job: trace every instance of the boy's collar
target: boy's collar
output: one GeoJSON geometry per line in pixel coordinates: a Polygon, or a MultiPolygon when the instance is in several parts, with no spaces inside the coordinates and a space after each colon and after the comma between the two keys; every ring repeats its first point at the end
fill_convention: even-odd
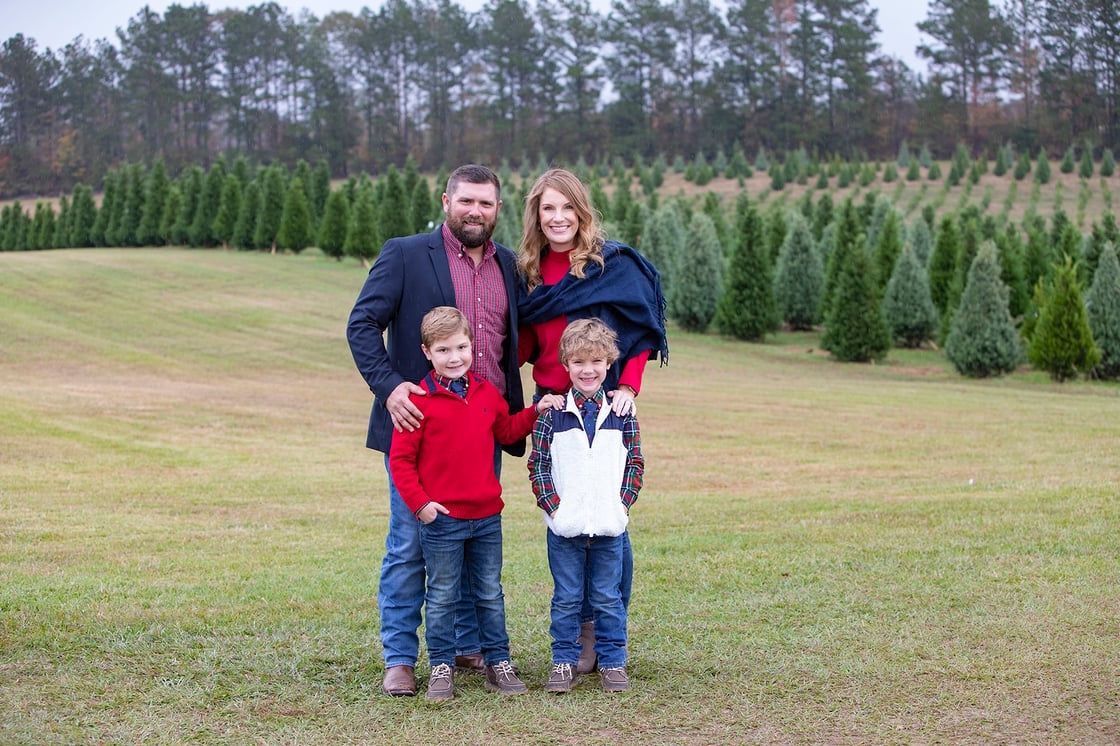
{"type": "Polygon", "coordinates": [[[465,387],[469,388],[470,384],[470,376],[469,371],[458,378],[447,378],[433,371],[431,372],[432,380],[441,387],[450,391],[450,384],[454,381],[462,381],[465,387]]]}
{"type": "Polygon", "coordinates": [[[572,395],[574,404],[577,408],[581,408],[584,402],[589,399],[593,399],[601,408],[605,400],[605,394],[601,386],[594,395],[589,397],[585,395],[573,386],[570,391],[572,395]]]}

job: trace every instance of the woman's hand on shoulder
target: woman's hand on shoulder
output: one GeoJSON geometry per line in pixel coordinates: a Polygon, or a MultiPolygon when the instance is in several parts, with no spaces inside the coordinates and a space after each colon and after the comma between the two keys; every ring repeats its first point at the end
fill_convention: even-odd
{"type": "Polygon", "coordinates": [[[635,397],[636,399],[636,394],[633,388],[628,385],[624,384],[617,389],[608,393],[611,399],[611,409],[616,415],[623,416],[630,414],[636,416],[637,412],[635,397]]]}

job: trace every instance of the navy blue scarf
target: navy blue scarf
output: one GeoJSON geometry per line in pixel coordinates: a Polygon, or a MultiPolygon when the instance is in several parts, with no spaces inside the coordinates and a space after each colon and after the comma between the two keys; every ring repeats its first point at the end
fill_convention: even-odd
{"type": "MultiPolygon", "coordinates": [[[[665,327],[665,302],[658,270],[635,249],[614,241],[606,241],[602,252],[604,267],[590,261],[585,268],[585,277],[580,279],[568,273],[557,284],[538,286],[529,294],[522,279],[518,302],[520,323],[530,325],[542,323],[562,315],[569,320],[597,317],[617,333],[621,361],[625,361],[646,350],[651,350],[650,359],[659,359],[662,366],[668,363],[668,346],[665,327]]],[[[614,365],[608,375],[608,384],[615,385],[621,365],[614,365]]]]}

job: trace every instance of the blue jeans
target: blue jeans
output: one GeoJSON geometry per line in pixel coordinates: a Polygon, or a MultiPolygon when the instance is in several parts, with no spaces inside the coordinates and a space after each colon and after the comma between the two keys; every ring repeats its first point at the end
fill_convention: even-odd
{"type": "Polygon", "coordinates": [[[500,514],[477,520],[458,519],[440,514],[430,523],[420,525],[419,533],[427,568],[428,582],[425,617],[428,652],[432,666],[443,664],[453,665],[456,651],[456,616],[464,576],[469,576],[481,635],[481,649],[486,665],[492,665],[510,658],[501,578],[502,562],[502,530],[500,514]]]}
{"type": "Polygon", "coordinates": [[[578,664],[580,652],[579,639],[582,607],[586,592],[589,596],[595,627],[595,650],[600,668],[623,667],[626,662],[627,628],[627,612],[621,593],[625,534],[617,537],[561,537],[547,529],[547,550],[554,586],[551,613],[552,658],[554,664],[578,664]]]}
{"type": "MultiPolygon", "coordinates": [[[[389,527],[385,543],[385,554],[382,561],[378,591],[378,603],[380,615],[380,631],[386,668],[403,665],[415,666],[419,653],[419,641],[417,630],[421,622],[421,610],[425,595],[425,565],[419,535],[419,521],[404,502],[393,482],[386,453],[385,467],[388,478],[390,508],[389,527]]],[[[462,596],[456,624],[460,655],[480,652],[478,623],[468,577],[464,573],[462,596]]],[[[500,451],[495,462],[500,466],[500,451]]]]}
{"type": "MultiPolygon", "coordinates": [[[[628,531],[620,535],[623,540],[622,573],[620,583],[620,592],[625,609],[628,610],[632,592],[633,574],[633,553],[628,531]]],[[[587,572],[587,584],[581,609],[581,622],[593,622],[594,616],[590,600],[590,573],[587,572]]]]}

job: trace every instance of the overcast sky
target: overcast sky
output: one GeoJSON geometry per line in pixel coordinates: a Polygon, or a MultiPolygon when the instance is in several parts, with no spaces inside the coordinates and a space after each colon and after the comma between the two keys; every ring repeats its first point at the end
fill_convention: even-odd
{"type": "MultiPolygon", "coordinates": [[[[90,40],[105,38],[116,44],[115,28],[122,27],[146,4],[143,0],[4,0],[5,7],[0,16],[0,43],[19,32],[36,40],[39,50],[60,49],[80,34],[90,40]]],[[[917,0],[870,0],[870,6],[878,9],[878,19],[882,32],[878,40],[884,53],[899,57],[916,70],[925,70],[925,63],[917,58],[914,49],[922,40],[915,24],[927,16],[928,3],[917,0]]],[[[356,13],[364,6],[379,7],[379,0],[279,0],[280,5],[296,15],[304,7],[320,18],[333,11],[346,10],[356,13]]],[[[213,0],[204,3],[212,10],[229,7],[245,8],[261,1],[213,0]]],[[[460,0],[460,5],[468,10],[476,10],[484,6],[485,0],[460,0]]],[[[170,3],[163,0],[153,0],[147,3],[157,13],[162,13],[170,3]]],[[[592,0],[593,7],[609,8],[609,0],[592,0]]],[[[193,5],[193,0],[180,0],[180,5],[193,5]]]]}

